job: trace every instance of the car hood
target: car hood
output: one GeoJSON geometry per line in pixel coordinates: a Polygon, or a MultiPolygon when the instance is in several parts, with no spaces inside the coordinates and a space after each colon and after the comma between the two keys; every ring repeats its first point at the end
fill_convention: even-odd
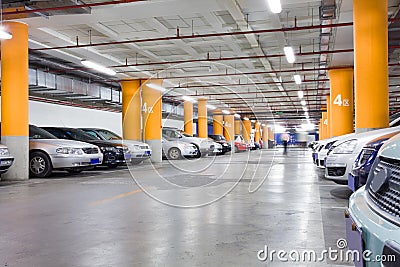
{"type": "Polygon", "coordinates": [[[381,129],[355,134],[350,135],[343,139],[343,138],[338,141],[333,145],[336,146],[342,143],[353,139],[358,141],[358,144],[363,146],[370,141],[383,135],[398,131],[400,131],[400,126],[398,127],[394,127],[381,129]]]}
{"type": "Polygon", "coordinates": [[[78,148],[97,147],[95,146],[85,142],[71,140],[61,139],[30,139],[29,142],[31,144],[41,145],[40,144],[52,145],[60,147],[71,147],[78,148]]]}
{"type": "Polygon", "coordinates": [[[378,155],[381,156],[388,158],[399,160],[400,160],[400,134],[397,134],[397,135],[389,139],[381,148],[378,155]]]}
{"type": "Polygon", "coordinates": [[[86,142],[97,146],[101,146],[106,147],[104,146],[118,147],[122,146],[121,142],[117,143],[111,141],[103,140],[88,140],[84,142],[86,142]]]}

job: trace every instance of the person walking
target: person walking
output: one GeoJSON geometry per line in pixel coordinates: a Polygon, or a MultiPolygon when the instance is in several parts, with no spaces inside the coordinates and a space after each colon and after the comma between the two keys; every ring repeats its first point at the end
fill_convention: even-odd
{"type": "Polygon", "coordinates": [[[283,148],[284,146],[283,154],[287,154],[287,150],[288,144],[290,138],[289,134],[285,133],[283,133],[281,139],[282,137],[283,148]]]}

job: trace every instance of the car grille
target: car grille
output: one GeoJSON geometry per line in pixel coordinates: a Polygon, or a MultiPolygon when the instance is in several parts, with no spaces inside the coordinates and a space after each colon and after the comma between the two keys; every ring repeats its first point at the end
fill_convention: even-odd
{"type": "Polygon", "coordinates": [[[148,149],[148,146],[140,146],[140,149],[148,149]]]}
{"type": "Polygon", "coordinates": [[[361,153],[363,154],[361,155],[359,164],[362,165],[367,162],[370,157],[371,157],[374,152],[374,150],[372,149],[363,149],[361,153]]]}
{"type": "Polygon", "coordinates": [[[398,223],[400,219],[400,161],[396,160],[381,158],[379,162],[376,166],[374,170],[373,175],[375,175],[384,168],[391,170],[391,174],[385,186],[381,186],[383,187],[375,193],[368,184],[368,194],[369,198],[377,208],[390,217],[396,219],[398,223]]]}
{"type": "Polygon", "coordinates": [[[329,167],[327,168],[328,176],[343,176],[345,174],[346,168],[347,167],[329,167]]]}
{"type": "Polygon", "coordinates": [[[99,153],[98,148],[84,148],[82,149],[85,154],[97,154],[99,153]]]}

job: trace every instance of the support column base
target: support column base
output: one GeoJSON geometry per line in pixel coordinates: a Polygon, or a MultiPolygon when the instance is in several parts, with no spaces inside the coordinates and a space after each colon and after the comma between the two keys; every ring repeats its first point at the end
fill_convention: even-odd
{"type": "Polygon", "coordinates": [[[150,160],[154,163],[161,163],[162,161],[162,141],[160,140],[146,140],[145,142],[150,146],[152,150],[152,154],[150,160]]]}
{"type": "Polygon", "coordinates": [[[6,173],[1,175],[1,180],[6,181],[12,181],[29,180],[29,137],[25,136],[2,136],[1,138],[2,144],[6,145],[14,159],[13,165],[10,168],[6,173]]]}

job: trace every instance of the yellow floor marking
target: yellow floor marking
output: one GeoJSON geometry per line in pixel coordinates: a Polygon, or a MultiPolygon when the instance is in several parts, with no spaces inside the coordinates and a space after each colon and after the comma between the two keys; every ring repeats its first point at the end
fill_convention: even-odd
{"type": "Polygon", "coordinates": [[[138,193],[143,192],[143,190],[139,189],[125,193],[119,194],[112,197],[106,198],[96,201],[90,203],[90,205],[97,205],[112,201],[118,199],[122,198],[138,193]]]}

